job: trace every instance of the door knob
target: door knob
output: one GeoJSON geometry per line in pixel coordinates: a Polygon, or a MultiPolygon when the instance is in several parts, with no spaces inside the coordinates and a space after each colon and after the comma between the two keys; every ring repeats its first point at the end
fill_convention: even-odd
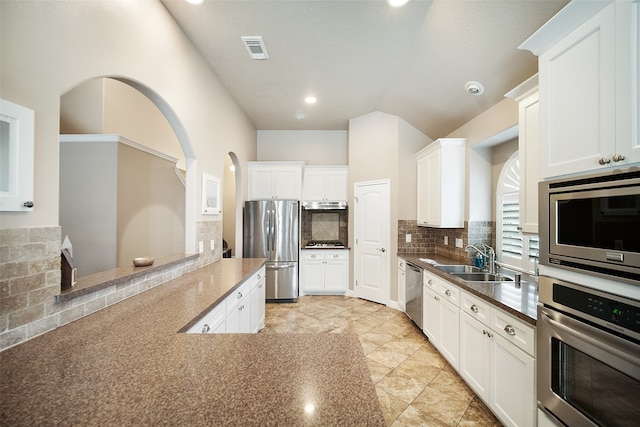
{"type": "Polygon", "coordinates": [[[385,248],[377,248],[377,250],[383,252],[383,253],[386,252],[385,248]]]}

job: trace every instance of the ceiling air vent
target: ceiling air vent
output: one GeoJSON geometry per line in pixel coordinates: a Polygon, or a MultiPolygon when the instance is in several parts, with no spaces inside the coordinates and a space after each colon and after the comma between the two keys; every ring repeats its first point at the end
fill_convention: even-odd
{"type": "Polygon", "coordinates": [[[242,39],[249,54],[252,59],[265,59],[270,58],[267,51],[263,40],[261,36],[242,36],[241,39],[242,39]]]}

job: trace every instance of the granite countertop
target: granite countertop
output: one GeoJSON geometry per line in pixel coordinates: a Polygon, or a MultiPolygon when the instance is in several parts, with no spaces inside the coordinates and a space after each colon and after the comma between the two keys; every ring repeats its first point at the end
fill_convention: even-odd
{"type": "MultiPolygon", "coordinates": [[[[420,258],[427,258],[446,265],[461,264],[461,262],[450,258],[430,253],[398,253],[398,256],[417,265],[430,272],[444,279],[506,311],[534,326],[536,325],[538,296],[538,284],[533,276],[523,274],[519,288],[513,281],[509,282],[467,282],[457,277],[447,273],[426,262],[421,261],[420,258]]],[[[510,276],[509,271],[503,271],[504,275],[510,276]]]]}
{"type": "Polygon", "coordinates": [[[178,332],[220,301],[238,285],[250,278],[265,263],[264,259],[227,258],[204,267],[0,353],[0,425],[244,425],[385,425],[359,340],[353,334],[188,334],[178,332]]]}

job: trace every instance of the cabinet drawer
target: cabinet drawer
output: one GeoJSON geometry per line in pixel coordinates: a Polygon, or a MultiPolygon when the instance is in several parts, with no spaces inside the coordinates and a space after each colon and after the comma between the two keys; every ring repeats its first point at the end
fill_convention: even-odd
{"type": "Polygon", "coordinates": [[[225,306],[225,301],[223,300],[211,310],[201,319],[186,332],[191,333],[213,333],[219,328],[221,324],[224,324],[224,320],[226,315],[225,306]]]}
{"type": "Polygon", "coordinates": [[[327,260],[344,260],[348,259],[348,251],[344,250],[340,250],[342,251],[324,251],[324,258],[327,260]]]}
{"type": "Polygon", "coordinates": [[[427,272],[428,271],[423,270],[423,285],[428,288],[432,290],[434,292],[438,293],[439,287],[438,283],[439,279],[427,272]]]}
{"type": "Polygon", "coordinates": [[[448,301],[457,307],[461,306],[460,305],[460,288],[444,280],[438,280],[439,290],[439,294],[447,301],[448,301]]]}
{"type": "Polygon", "coordinates": [[[530,355],[535,356],[535,328],[507,313],[492,307],[491,310],[491,324],[489,325],[494,332],[513,344],[520,348],[530,355]]]}
{"type": "Polygon", "coordinates": [[[461,291],[461,303],[460,307],[462,311],[466,313],[471,317],[475,319],[488,326],[490,322],[490,312],[491,308],[490,305],[481,299],[473,295],[463,291],[461,291]]]}
{"type": "Polygon", "coordinates": [[[228,315],[235,310],[244,298],[248,297],[251,287],[251,280],[247,280],[241,285],[237,288],[225,299],[226,309],[226,314],[228,315]]]}
{"type": "Polygon", "coordinates": [[[323,251],[319,250],[309,251],[311,250],[303,250],[302,253],[302,259],[305,260],[319,260],[323,259],[324,255],[323,256],[323,251]]]}
{"type": "Polygon", "coordinates": [[[250,289],[253,290],[258,284],[266,275],[266,269],[267,268],[263,267],[251,277],[250,282],[251,282],[250,289]]]}

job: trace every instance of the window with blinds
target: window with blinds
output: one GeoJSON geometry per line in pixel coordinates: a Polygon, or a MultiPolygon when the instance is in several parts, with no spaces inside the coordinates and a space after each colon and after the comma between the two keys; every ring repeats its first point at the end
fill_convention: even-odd
{"type": "Polygon", "coordinates": [[[536,259],[539,255],[539,238],[535,235],[523,235],[519,227],[520,208],[519,203],[519,170],[518,153],[516,152],[505,164],[499,178],[496,198],[498,205],[496,210],[499,214],[497,220],[497,251],[499,260],[506,265],[534,272],[536,259]]]}

